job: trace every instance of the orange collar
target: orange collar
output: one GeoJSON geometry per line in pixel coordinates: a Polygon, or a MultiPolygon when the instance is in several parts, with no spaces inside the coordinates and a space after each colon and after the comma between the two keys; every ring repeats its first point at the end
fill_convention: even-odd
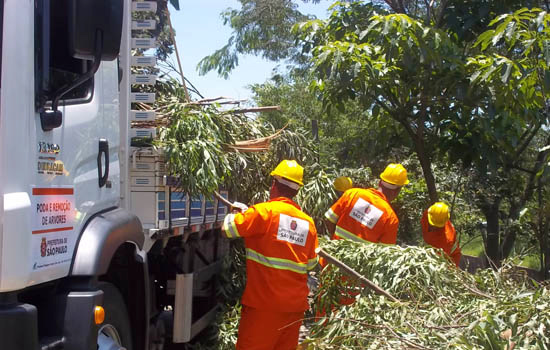
{"type": "Polygon", "coordinates": [[[267,202],[271,202],[275,201],[279,202],[283,202],[291,205],[295,207],[300,210],[301,210],[301,207],[292,200],[286,197],[279,197],[272,199],[267,202]]]}
{"type": "Polygon", "coordinates": [[[374,194],[378,196],[387,202],[388,202],[388,201],[385,195],[381,192],[374,188],[370,188],[367,190],[369,190],[374,194]]]}

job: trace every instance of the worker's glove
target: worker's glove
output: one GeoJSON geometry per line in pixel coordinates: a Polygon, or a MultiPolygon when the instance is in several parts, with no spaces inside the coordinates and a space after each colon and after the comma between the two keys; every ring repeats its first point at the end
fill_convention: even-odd
{"type": "Polygon", "coordinates": [[[231,209],[232,211],[243,212],[247,210],[248,208],[248,206],[243,203],[238,202],[234,202],[231,207],[231,209]]]}
{"type": "Polygon", "coordinates": [[[317,291],[319,285],[319,281],[317,275],[316,277],[314,272],[310,272],[308,275],[307,281],[307,285],[311,294],[317,291]]]}

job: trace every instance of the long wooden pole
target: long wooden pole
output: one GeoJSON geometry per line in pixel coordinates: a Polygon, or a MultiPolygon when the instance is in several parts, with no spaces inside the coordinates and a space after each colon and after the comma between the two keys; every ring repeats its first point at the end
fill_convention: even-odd
{"type": "Polygon", "coordinates": [[[328,262],[334,265],[340,269],[344,273],[362,282],[378,294],[383,295],[395,302],[401,302],[388,292],[383,289],[348,266],[344,263],[323,250],[320,247],[316,249],[316,254],[323,258],[328,262]]]}
{"type": "Polygon", "coordinates": [[[233,205],[233,203],[232,203],[219,194],[217,191],[214,191],[214,196],[223,204],[229,208],[231,208],[233,205]]]}
{"type": "Polygon", "coordinates": [[[185,79],[182,68],[179,54],[174,31],[171,21],[170,10],[169,12],[168,3],[166,6],[166,16],[168,23],[169,26],[171,39],[173,43],[176,55],[179,71],[181,78],[185,96],[186,100],[186,102],[190,102],[190,99],[189,94],[187,90],[185,79]]]}

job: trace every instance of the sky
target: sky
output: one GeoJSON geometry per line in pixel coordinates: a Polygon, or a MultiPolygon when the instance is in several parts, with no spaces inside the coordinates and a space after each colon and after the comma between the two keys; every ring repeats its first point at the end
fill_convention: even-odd
{"type": "MultiPolygon", "coordinates": [[[[211,54],[226,44],[232,30],[228,26],[224,26],[220,15],[222,11],[228,8],[240,9],[240,3],[236,0],[201,0],[197,1],[180,1],[180,12],[170,7],[172,23],[176,32],[176,40],[185,77],[192,83],[205,98],[213,98],[222,96],[234,99],[250,99],[251,93],[245,86],[252,84],[265,82],[270,76],[277,63],[265,60],[260,57],[249,55],[239,57],[239,65],[230,74],[227,80],[218,76],[216,71],[212,71],[203,76],[199,75],[196,69],[198,62],[204,57],[211,54]]],[[[305,13],[314,15],[320,18],[326,18],[326,10],[330,4],[330,0],[321,0],[320,4],[300,4],[300,10],[305,13]]],[[[174,56],[173,63],[177,62],[174,56]]]]}

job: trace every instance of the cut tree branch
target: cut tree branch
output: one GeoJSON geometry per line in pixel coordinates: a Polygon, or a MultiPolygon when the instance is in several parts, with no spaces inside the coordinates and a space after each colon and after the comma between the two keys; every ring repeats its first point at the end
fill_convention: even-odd
{"type": "Polygon", "coordinates": [[[338,267],[341,271],[350,276],[366,284],[370,289],[374,290],[377,294],[385,296],[392,301],[397,302],[401,302],[388,292],[383,289],[354,270],[341,261],[337,259],[328,253],[324,251],[319,247],[315,250],[318,255],[323,258],[328,262],[338,267]]]}

